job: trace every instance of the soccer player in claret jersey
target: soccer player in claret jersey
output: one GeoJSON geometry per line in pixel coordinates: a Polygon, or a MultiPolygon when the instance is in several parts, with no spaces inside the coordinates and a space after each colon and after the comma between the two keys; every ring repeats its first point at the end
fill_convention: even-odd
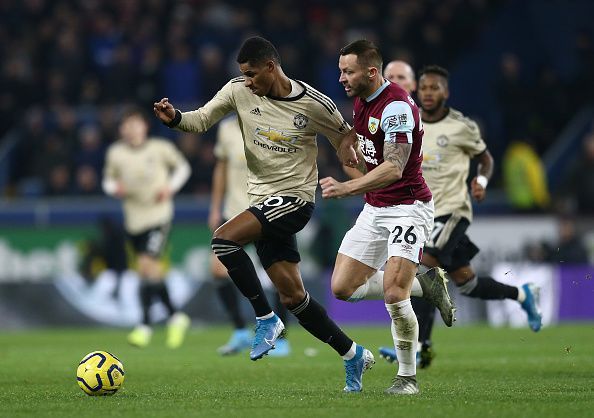
{"type": "Polygon", "coordinates": [[[361,172],[367,172],[363,176],[344,182],[339,182],[330,177],[320,180],[324,198],[337,198],[364,193],[366,203],[353,228],[347,232],[340,247],[332,277],[332,289],[336,296],[344,299],[365,296],[369,289],[369,282],[383,284],[385,306],[392,320],[391,329],[397,353],[399,365],[397,374],[386,393],[398,395],[417,394],[419,390],[416,378],[416,348],[418,332],[417,320],[410,301],[411,290],[424,244],[428,238],[433,225],[433,202],[431,193],[421,173],[423,130],[418,109],[414,101],[405,90],[383,78],[381,71],[383,64],[379,49],[368,40],[358,40],[341,49],[339,61],[340,79],[348,96],[354,98],[353,120],[358,139],[350,143],[346,140],[341,143],[341,153],[346,148],[359,151],[361,172]],[[385,264],[384,271],[378,271],[385,264]]]}
{"type": "Polygon", "coordinates": [[[305,226],[312,215],[317,178],[316,158],[317,154],[316,134],[324,134],[337,149],[343,137],[354,134],[330,99],[303,82],[291,79],[284,74],[278,52],[270,42],[260,37],[253,37],[246,40],[240,48],[237,59],[242,76],[232,79],[204,106],[194,111],[182,113],[164,98],[154,104],[154,111],[158,118],[170,127],[185,131],[204,132],[228,113],[236,112],[240,121],[248,167],[248,192],[251,206],[219,227],[213,234],[212,245],[214,252],[227,269],[231,278],[241,292],[251,303],[258,320],[250,358],[257,361],[275,347],[276,340],[283,334],[284,325],[269,305],[253,265],[243,246],[254,241],[261,263],[280,294],[282,301],[297,318],[302,326],[318,339],[328,344],[343,358],[346,374],[345,392],[359,392],[362,388],[362,373],[373,365],[374,359],[370,351],[355,343],[329,318],[325,310],[304,288],[298,265],[300,260],[295,234],[305,226]]]}

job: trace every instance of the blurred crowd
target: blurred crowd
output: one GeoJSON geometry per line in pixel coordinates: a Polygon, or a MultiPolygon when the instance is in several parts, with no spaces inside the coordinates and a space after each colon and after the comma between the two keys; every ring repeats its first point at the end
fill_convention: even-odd
{"type": "MultiPolygon", "coordinates": [[[[100,180],[105,150],[117,137],[117,124],[122,107],[133,102],[150,112],[155,99],[166,97],[182,110],[190,110],[204,103],[230,78],[237,75],[236,50],[245,37],[258,33],[272,40],[279,49],[284,70],[289,76],[311,83],[339,103],[346,116],[351,113],[338,80],[337,58],[339,49],[354,38],[368,38],[379,44],[386,60],[398,58],[408,61],[416,68],[428,63],[436,63],[454,70],[467,51],[472,50],[501,10],[515,1],[459,0],[411,0],[366,2],[346,0],[309,1],[287,0],[254,1],[164,0],[0,0],[0,138],[14,133],[15,145],[10,154],[11,168],[4,194],[12,196],[100,195],[100,180]]],[[[499,79],[495,87],[506,138],[492,138],[497,141],[530,140],[537,156],[542,156],[574,114],[593,97],[594,49],[591,38],[585,33],[579,33],[575,46],[580,65],[570,84],[561,80],[553,68],[545,65],[537,74],[525,74],[523,61],[516,53],[502,55],[499,79]]],[[[209,192],[213,163],[214,131],[203,135],[175,134],[154,121],[153,134],[172,138],[191,163],[195,172],[183,191],[189,193],[209,192]]],[[[320,174],[341,175],[327,141],[318,141],[321,145],[320,174]]],[[[472,109],[461,109],[472,116],[472,109]]]]}

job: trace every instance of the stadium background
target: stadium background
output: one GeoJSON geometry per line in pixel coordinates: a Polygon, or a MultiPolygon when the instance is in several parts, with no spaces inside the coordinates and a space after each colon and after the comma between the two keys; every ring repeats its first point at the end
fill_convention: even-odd
{"type": "MultiPolygon", "coordinates": [[[[486,0],[400,1],[261,1],[249,2],[191,1],[0,0],[0,192],[0,328],[101,323],[112,325],[130,325],[139,312],[134,295],[135,278],[129,274],[118,280],[104,268],[114,262],[119,233],[110,226],[121,222],[120,203],[101,195],[100,180],[105,149],[114,139],[121,108],[134,102],[150,111],[154,100],[166,96],[183,111],[193,109],[212,96],[230,77],[236,76],[235,51],[245,37],[256,34],[266,36],[278,46],[286,74],[315,85],[336,101],[346,116],[351,110],[338,81],[337,56],[339,48],[353,39],[365,37],[379,43],[386,60],[405,59],[417,70],[425,64],[440,64],[451,70],[451,105],[479,121],[497,167],[485,203],[475,206],[477,217],[469,233],[483,250],[476,262],[477,269],[513,283],[535,280],[544,285],[545,321],[594,320],[592,265],[594,258],[594,124],[594,4],[589,1],[486,0]]],[[[206,220],[213,159],[214,130],[204,135],[177,134],[154,121],[153,132],[174,140],[193,166],[193,175],[178,199],[171,254],[174,272],[169,282],[175,299],[182,301],[197,323],[225,320],[208,278],[208,232],[206,220]]],[[[340,240],[362,203],[357,199],[324,202],[319,198],[314,222],[299,236],[304,253],[304,274],[308,287],[322,298],[326,297],[330,269],[340,240]]],[[[458,298],[460,324],[488,319],[494,324],[513,323],[510,307],[458,298]]],[[[378,320],[382,304],[361,304],[349,313],[328,295],[327,307],[342,322],[378,320]]],[[[330,146],[320,139],[319,175],[342,176],[330,146]]]]}

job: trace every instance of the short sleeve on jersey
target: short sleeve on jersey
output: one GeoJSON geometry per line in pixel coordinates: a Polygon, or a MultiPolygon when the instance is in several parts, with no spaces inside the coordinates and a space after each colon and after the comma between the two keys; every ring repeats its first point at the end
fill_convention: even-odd
{"type": "Polygon", "coordinates": [[[486,144],[482,138],[480,130],[477,123],[467,118],[465,125],[465,135],[462,136],[463,140],[462,139],[461,147],[465,152],[471,156],[475,156],[485,151],[487,147],[486,144]]]}
{"type": "Polygon", "coordinates": [[[403,101],[394,101],[387,105],[382,113],[380,125],[385,134],[384,142],[397,143],[405,143],[412,144],[412,132],[415,126],[415,122],[412,110],[409,104],[403,101]]]}

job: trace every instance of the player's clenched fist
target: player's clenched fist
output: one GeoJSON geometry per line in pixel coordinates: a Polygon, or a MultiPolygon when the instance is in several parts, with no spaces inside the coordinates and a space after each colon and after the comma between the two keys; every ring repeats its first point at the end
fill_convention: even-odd
{"type": "Polygon", "coordinates": [[[164,98],[157,102],[154,103],[154,113],[161,121],[165,123],[170,123],[174,119],[175,115],[175,110],[172,104],[168,102],[168,98],[164,98]]]}
{"type": "Polygon", "coordinates": [[[348,190],[345,184],[337,181],[332,177],[327,177],[320,180],[319,183],[322,189],[322,198],[340,198],[345,196],[349,194],[348,190]]]}

